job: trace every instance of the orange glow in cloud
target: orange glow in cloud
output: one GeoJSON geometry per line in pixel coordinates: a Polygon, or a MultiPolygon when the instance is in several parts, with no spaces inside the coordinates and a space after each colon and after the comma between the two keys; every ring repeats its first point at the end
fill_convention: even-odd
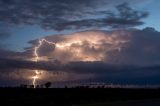
{"type": "MultiPolygon", "coordinates": [[[[55,60],[59,60],[59,61],[63,60],[62,62],[66,63],[72,61],[105,61],[103,60],[107,58],[107,53],[114,50],[117,50],[117,52],[121,52],[122,48],[125,47],[127,42],[130,42],[122,37],[120,37],[118,33],[112,34],[108,34],[93,32],[83,32],[81,33],[77,33],[70,35],[57,36],[62,40],[56,41],[52,41],[52,39],[48,39],[47,41],[47,38],[39,40],[38,42],[39,44],[34,49],[34,54],[35,58],[33,59],[35,62],[40,61],[48,61],[51,59],[55,60]],[[54,50],[48,51],[42,51],[44,52],[48,52],[48,55],[43,56],[40,52],[39,54],[39,50],[44,48],[46,47],[42,47],[44,43],[48,44],[50,46],[56,47],[52,49],[54,50]]],[[[56,37],[54,36],[53,35],[53,39],[56,40],[56,37]]]]}
{"type": "MultiPolygon", "coordinates": [[[[130,42],[122,37],[120,37],[118,33],[110,34],[94,32],[80,32],[82,33],[77,33],[70,35],[57,36],[62,40],[52,41],[52,39],[57,40],[55,36],[51,39],[47,39],[47,37],[38,41],[38,45],[34,47],[34,56],[35,56],[34,60],[35,62],[42,61],[48,61],[58,60],[62,62],[63,63],[65,63],[73,61],[106,61],[108,52],[113,51],[121,52],[122,48],[125,47],[127,42],[130,42]],[[44,43],[54,47],[53,50],[49,51],[38,51],[41,49],[45,48],[44,43]],[[41,55],[41,52],[49,52],[48,55],[45,56],[41,55]]],[[[41,76],[42,72],[38,70],[35,70],[35,76],[32,77],[33,81],[32,82],[34,86],[35,88],[36,86],[36,80],[38,80],[41,76]]]]}

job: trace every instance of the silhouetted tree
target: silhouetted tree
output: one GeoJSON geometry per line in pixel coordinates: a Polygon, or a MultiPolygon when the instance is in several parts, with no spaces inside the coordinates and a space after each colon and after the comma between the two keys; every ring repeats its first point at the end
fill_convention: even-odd
{"type": "Polygon", "coordinates": [[[51,82],[47,82],[46,84],[45,82],[45,87],[48,88],[50,87],[52,83],[51,82]]]}
{"type": "Polygon", "coordinates": [[[20,88],[27,88],[27,85],[23,84],[22,85],[21,83],[20,88]]]}
{"type": "Polygon", "coordinates": [[[29,88],[34,88],[34,85],[29,85],[29,88]]]}
{"type": "Polygon", "coordinates": [[[105,85],[102,85],[101,88],[105,88],[105,85]]]}
{"type": "Polygon", "coordinates": [[[66,88],[68,88],[67,84],[65,87],[66,88]]]}
{"type": "Polygon", "coordinates": [[[41,83],[40,88],[44,88],[44,85],[42,84],[41,83]]]}
{"type": "Polygon", "coordinates": [[[37,85],[36,88],[40,88],[40,85],[37,85]]]}

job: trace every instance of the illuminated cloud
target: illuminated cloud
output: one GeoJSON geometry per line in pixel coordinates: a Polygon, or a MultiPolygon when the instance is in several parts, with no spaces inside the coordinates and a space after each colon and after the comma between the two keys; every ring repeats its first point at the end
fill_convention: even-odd
{"type": "MultiPolygon", "coordinates": [[[[52,80],[56,82],[58,81],[62,82],[65,81],[86,80],[93,79],[97,81],[101,81],[103,80],[111,82],[132,83],[139,81],[139,83],[143,83],[151,84],[160,82],[159,80],[155,81],[153,80],[160,77],[160,71],[159,73],[160,56],[159,58],[160,50],[159,49],[160,45],[159,41],[160,37],[160,32],[159,32],[152,28],[146,28],[142,30],[132,29],[125,30],[107,31],[89,31],[79,32],[67,35],[54,35],[43,38],[50,42],[54,42],[56,44],[49,44],[44,40],[41,47],[37,51],[40,58],[38,62],[33,61],[35,57],[34,52],[34,48],[40,43],[38,39],[30,41],[31,47],[27,48],[23,53],[16,53],[8,55],[5,57],[11,57],[7,59],[0,59],[0,66],[3,77],[14,70],[16,78],[19,75],[27,76],[23,80],[30,80],[34,75],[33,70],[38,70],[43,71],[44,74],[40,77],[43,78],[37,81],[44,81],[52,80]],[[23,75],[23,70],[26,73],[23,75]],[[21,71],[22,73],[16,73],[21,71]]],[[[3,58],[5,58],[4,54],[3,58]]]]}
{"type": "MultiPolygon", "coordinates": [[[[75,33],[70,35],[52,36],[45,37],[43,41],[42,39],[41,45],[38,49],[37,52],[39,55],[39,60],[43,60],[52,61],[56,60],[61,62],[65,63],[73,61],[101,61],[106,62],[108,57],[108,52],[115,51],[120,52],[122,48],[124,48],[126,47],[128,42],[129,42],[128,37],[130,36],[123,35],[125,36],[121,35],[126,32],[120,31],[115,32],[111,33],[98,31],[85,31],[87,32],[83,32],[75,33]],[[51,44],[48,42],[52,42],[51,44]]],[[[36,44],[32,47],[28,49],[34,50],[32,49],[40,42],[36,40],[31,42],[34,44],[36,44]]]]}
{"type": "MultiPolygon", "coordinates": [[[[43,44],[39,48],[37,51],[38,52],[40,61],[58,61],[62,63],[66,63],[70,62],[81,61],[85,62],[88,61],[99,61],[111,64],[134,65],[146,65],[159,64],[159,59],[158,55],[160,52],[158,48],[159,48],[160,44],[158,40],[159,38],[160,40],[160,32],[157,31],[153,28],[146,28],[142,30],[132,29],[125,30],[107,31],[89,31],[79,32],[68,35],[58,35],[48,36],[44,38],[41,38],[47,40],[42,42],[43,44]],[[56,44],[49,44],[46,41],[47,41],[55,43],[56,44]]],[[[30,54],[31,61],[33,57],[34,59],[33,49],[39,44],[39,40],[34,40],[29,42],[31,45],[25,52],[29,54],[30,54]]]]}

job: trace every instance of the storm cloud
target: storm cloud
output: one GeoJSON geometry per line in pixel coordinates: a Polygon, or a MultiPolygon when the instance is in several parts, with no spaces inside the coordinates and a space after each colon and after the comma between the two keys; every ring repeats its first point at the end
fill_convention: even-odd
{"type": "MultiPolygon", "coordinates": [[[[79,32],[68,35],[58,35],[48,36],[44,38],[47,40],[56,43],[56,45],[52,44],[51,45],[44,41],[42,46],[39,48],[38,52],[41,60],[53,61],[56,60],[66,63],[66,62],[79,61],[102,61],[106,63],[112,64],[116,64],[143,65],[158,64],[160,63],[160,59],[158,54],[160,53],[159,49],[158,49],[160,45],[159,41],[160,37],[160,32],[157,31],[153,28],[146,28],[141,30],[135,29],[122,30],[110,31],[89,31],[79,32]]],[[[29,42],[32,46],[27,49],[26,50],[27,53],[33,54],[33,51],[34,47],[38,45],[38,40],[33,40],[29,42]]]]}
{"type": "Polygon", "coordinates": [[[87,80],[92,79],[96,81],[100,81],[104,80],[109,82],[122,83],[128,83],[133,84],[138,82],[140,84],[155,84],[159,83],[159,80],[154,80],[160,76],[159,68],[160,60],[160,53],[159,49],[160,45],[159,41],[160,37],[160,33],[153,28],[146,28],[141,30],[135,29],[120,30],[112,31],[108,31],[96,30],[79,32],[67,35],[54,35],[43,38],[50,42],[54,42],[54,44],[50,44],[43,40],[42,46],[38,50],[39,58],[38,62],[33,61],[35,57],[34,52],[34,48],[39,44],[39,40],[36,39],[29,42],[31,45],[30,47],[26,48],[24,52],[13,52],[7,52],[11,54],[7,56],[9,57],[2,56],[0,60],[1,76],[2,77],[7,79],[6,75],[10,73],[15,73],[12,77],[22,76],[28,80],[28,76],[32,76],[31,70],[41,70],[45,73],[44,80],[48,76],[52,77],[54,81],[66,81],[83,80],[87,80]]]}
{"type": "MultiPolygon", "coordinates": [[[[74,81],[72,82],[81,81],[87,81],[92,80],[98,82],[103,82],[123,84],[159,84],[160,68],[160,41],[159,43],[160,36],[160,32],[153,28],[149,27],[142,29],[136,29],[137,26],[145,24],[143,19],[148,17],[148,15],[153,14],[156,8],[147,7],[146,3],[155,0],[80,0],[0,0],[0,85],[7,84],[17,84],[22,83],[33,84],[32,82],[34,78],[38,78],[38,85],[47,81],[64,83],[65,82],[74,81]],[[22,46],[25,47],[23,51],[18,49],[22,46]],[[141,11],[141,9],[150,11],[151,13],[145,11],[141,11]],[[43,36],[49,34],[53,32],[53,35],[43,36]],[[28,40],[28,44],[24,44],[27,42],[28,40]]],[[[148,26],[150,25],[148,20],[154,18],[152,17],[145,20],[148,26]]]]}
{"type": "Polygon", "coordinates": [[[111,0],[113,1],[107,0],[55,0],[26,0],[28,1],[22,0],[0,0],[0,12],[1,16],[0,18],[1,22],[5,22],[10,24],[21,25],[38,25],[45,29],[57,30],[58,31],[75,29],[98,28],[109,27],[113,28],[117,28],[124,27],[124,28],[133,27],[138,25],[142,25],[143,23],[142,19],[148,16],[148,13],[146,12],[137,11],[129,7],[128,3],[124,3],[124,2],[128,2],[130,3],[134,2],[138,2],[138,0],[131,1],[127,0],[111,0]],[[109,7],[115,5],[117,10],[118,11],[110,11],[109,7]]]}
{"type": "Polygon", "coordinates": [[[159,83],[159,80],[155,81],[155,79],[159,77],[160,73],[159,71],[160,67],[159,65],[147,66],[139,67],[141,66],[117,65],[113,65],[101,62],[72,62],[65,64],[58,64],[54,62],[42,62],[34,63],[30,61],[7,60],[6,60],[2,60],[4,61],[0,61],[1,65],[0,63],[1,73],[0,78],[8,79],[25,81],[30,80],[31,80],[31,76],[33,76],[32,70],[36,69],[41,70],[46,70],[44,71],[40,71],[44,73],[42,75],[43,79],[42,82],[49,80],[53,82],[57,82],[80,81],[89,81],[91,78],[93,81],[100,82],[104,82],[102,81],[118,84],[145,84],[143,85],[150,84],[155,84],[159,83]],[[4,63],[5,64],[7,65],[5,67],[4,63]]]}

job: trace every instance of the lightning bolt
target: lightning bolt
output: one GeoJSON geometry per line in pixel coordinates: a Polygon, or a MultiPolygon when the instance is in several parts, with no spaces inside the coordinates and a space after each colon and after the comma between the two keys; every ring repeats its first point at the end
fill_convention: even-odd
{"type": "MultiPolygon", "coordinates": [[[[59,48],[56,50],[61,50],[72,47],[73,43],[74,44],[80,45],[78,47],[82,45],[83,45],[83,41],[87,41],[81,38],[75,39],[77,38],[74,38],[68,41],[59,42],[57,43],[51,42],[45,39],[41,39],[38,41],[38,45],[34,47],[34,57],[33,61],[37,62],[41,59],[39,55],[38,51],[43,44],[44,42],[50,45],[54,45],[55,48],[59,48]]],[[[81,49],[82,48],[77,48],[75,47],[74,49],[72,48],[73,53],[75,53],[75,56],[80,59],[78,60],[85,61],[103,61],[104,55],[104,53],[103,52],[98,55],[95,56],[91,54],[92,55],[85,55],[81,49]]],[[[105,50],[105,55],[106,53],[106,52],[114,50],[118,50],[118,52],[121,52],[123,45],[121,44],[125,44],[130,41],[122,40],[114,41],[114,39],[109,37],[110,38],[106,38],[106,42],[111,45],[113,45],[109,47],[105,50]]],[[[104,45],[101,42],[101,41],[103,38],[103,37],[101,38],[97,37],[92,40],[89,39],[91,38],[86,38],[89,43],[88,44],[90,47],[91,49],[94,45],[94,48],[98,49],[102,47],[99,46],[104,45]]],[[[34,86],[35,89],[37,84],[36,85],[37,80],[41,78],[42,76],[40,75],[44,74],[43,71],[39,70],[34,70],[35,75],[31,78],[33,79],[32,83],[34,86]]]]}
{"type": "MultiPolygon", "coordinates": [[[[56,43],[50,42],[45,39],[42,39],[38,41],[38,47],[37,45],[34,49],[34,54],[35,58],[34,61],[37,62],[38,62],[40,58],[38,52],[39,48],[42,46],[43,42],[45,42],[49,44],[56,45],[56,43]]],[[[37,78],[38,80],[39,78],[42,73],[42,71],[38,70],[36,70],[34,71],[35,75],[31,78],[33,79],[32,83],[34,87],[35,89],[36,87],[37,78]]]]}

